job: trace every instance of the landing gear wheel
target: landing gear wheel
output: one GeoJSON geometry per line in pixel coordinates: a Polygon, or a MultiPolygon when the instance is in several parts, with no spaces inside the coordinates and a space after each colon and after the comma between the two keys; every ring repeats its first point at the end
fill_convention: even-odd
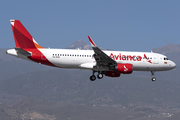
{"type": "Polygon", "coordinates": [[[96,76],[94,75],[93,74],[90,78],[91,81],[95,81],[96,80],[96,76]]]}
{"type": "Polygon", "coordinates": [[[157,80],[156,79],[154,76],[152,79],[153,82],[157,80]]]}
{"type": "Polygon", "coordinates": [[[153,82],[157,80],[156,79],[154,76],[155,71],[151,71],[152,77],[152,79],[151,79],[153,82]]]}
{"type": "Polygon", "coordinates": [[[100,79],[104,78],[103,77],[103,75],[104,74],[101,73],[97,74],[97,78],[100,79]]]}

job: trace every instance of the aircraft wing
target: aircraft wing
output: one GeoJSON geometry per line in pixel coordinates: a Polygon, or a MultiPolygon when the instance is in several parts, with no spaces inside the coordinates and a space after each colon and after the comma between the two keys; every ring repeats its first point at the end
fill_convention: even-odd
{"type": "Polygon", "coordinates": [[[117,64],[115,63],[117,62],[108,56],[108,55],[98,48],[90,37],[89,35],[88,37],[90,42],[95,54],[93,55],[97,63],[98,68],[99,67],[104,66],[108,66],[109,67],[111,65],[117,64]]]}

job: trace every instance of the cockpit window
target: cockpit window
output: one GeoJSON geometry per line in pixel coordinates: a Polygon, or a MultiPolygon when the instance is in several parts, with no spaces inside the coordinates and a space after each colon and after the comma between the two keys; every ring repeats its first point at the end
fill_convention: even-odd
{"type": "Polygon", "coordinates": [[[168,60],[168,58],[164,58],[164,60],[168,60]]]}

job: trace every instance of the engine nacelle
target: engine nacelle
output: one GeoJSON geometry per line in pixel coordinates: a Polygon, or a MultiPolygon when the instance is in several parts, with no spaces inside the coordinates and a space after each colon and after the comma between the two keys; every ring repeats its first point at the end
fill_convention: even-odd
{"type": "Polygon", "coordinates": [[[109,77],[119,77],[120,75],[120,73],[116,71],[106,71],[105,75],[109,77]]]}
{"type": "Polygon", "coordinates": [[[118,63],[116,67],[116,70],[120,73],[127,74],[131,74],[133,70],[133,65],[131,64],[126,63],[124,64],[118,63]]]}

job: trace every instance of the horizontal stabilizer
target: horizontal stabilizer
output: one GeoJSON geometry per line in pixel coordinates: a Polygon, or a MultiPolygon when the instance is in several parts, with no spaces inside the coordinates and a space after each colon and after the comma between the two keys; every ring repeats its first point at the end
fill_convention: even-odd
{"type": "Polygon", "coordinates": [[[28,52],[20,48],[15,48],[16,52],[23,55],[27,56],[31,56],[31,53],[28,52]]]}

